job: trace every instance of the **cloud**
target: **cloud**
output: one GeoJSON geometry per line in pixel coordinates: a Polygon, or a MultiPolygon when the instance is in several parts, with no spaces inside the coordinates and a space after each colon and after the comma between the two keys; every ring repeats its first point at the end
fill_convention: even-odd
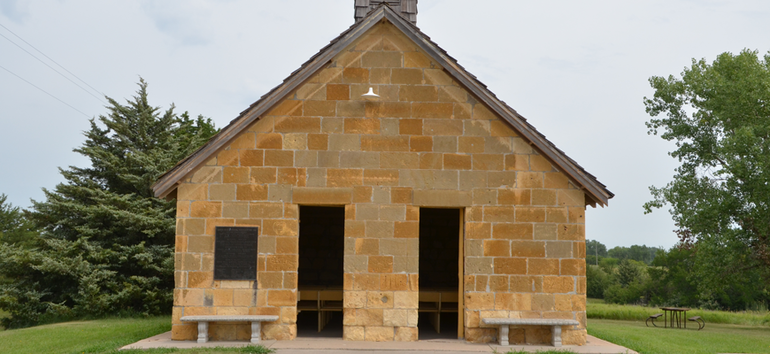
{"type": "Polygon", "coordinates": [[[21,0],[4,0],[0,2],[0,12],[6,17],[11,20],[18,23],[22,23],[23,21],[29,14],[27,6],[27,3],[22,4],[21,0]]]}
{"type": "Polygon", "coordinates": [[[206,4],[196,1],[187,1],[183,2],[175,1],[164,1],[160,2],[150,1],[145,1],[142,5],[143,10],[155,25],[158,30],[166,34],[179,43],[186,46],[203,46],[209,44],[211,40],[208,27],[210,10],[206,4]]]}

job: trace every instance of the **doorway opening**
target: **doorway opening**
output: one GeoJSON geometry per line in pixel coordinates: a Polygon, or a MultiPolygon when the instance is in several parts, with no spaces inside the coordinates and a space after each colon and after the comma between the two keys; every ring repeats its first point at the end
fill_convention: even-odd
{"type": "Polygon", "coordinates": [[[419,339],[458,338],[458,334],[463,335],[461,328],[462,323],[458,309],[462,307],[462,291],[461,287],[462,267],[461,247],[462,233],[462,209],[448,209],[420,208],[419,240],[419,294],[418,321],[419,339]]]}
{"type": "Polygon", "coordinates": [[[297,335],[303,337],[342,337],[342,301],[344,245],[344,222],[345,212],[344,207],[299,206],[299,254],[297,320],[297,335]]]}

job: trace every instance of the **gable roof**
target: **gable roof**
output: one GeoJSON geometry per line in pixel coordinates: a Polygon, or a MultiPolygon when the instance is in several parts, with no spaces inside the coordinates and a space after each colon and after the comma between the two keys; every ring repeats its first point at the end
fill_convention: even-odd
{"type": "Polygon", "coordinates": [[[233,139],[312,76],[332,61],[334,57],[381,21],[388,21],[422,49],[430,57],[443,67],[445,71],[491,110],[556,166],[558,170],[565,174],[587,194],[587,204],[605,206],[614,195],[600,182],[539,132],[512,108],[502,101],[474,76],[468,72],[441,48],[415,26],[383,3],[364,18],[347,29],[285,79],[283,83],[274,88],[245,110],[198,150],[183,160],[159,178],[152,187],[156,197],[164,197],[173,192],[179,182],[208,160],[233,139]]]}

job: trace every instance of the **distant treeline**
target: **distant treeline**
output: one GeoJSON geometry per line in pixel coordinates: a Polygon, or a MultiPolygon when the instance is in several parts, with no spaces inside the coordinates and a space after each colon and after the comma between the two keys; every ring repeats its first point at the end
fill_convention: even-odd
{"type": "Polygon", "coordinates": [[[668,250],[662,248],[634,245],[630,247],[617,247],[607,250],[606,246],[596,240],[586,240],[586,253],[587,297],[603,299],[609,303],[628,304],[645,304],[653,306],[681,306],[710,309],[735,310],[751,310],[766,311],[770,302],[770,286],[761,280],[761,275],[756,269],[747,268],[741,275],[723,278],[721,286],[714,286],[708,280],[717,270],[697,262],[695,257],[696,249],[679,244],[668,250]]]}

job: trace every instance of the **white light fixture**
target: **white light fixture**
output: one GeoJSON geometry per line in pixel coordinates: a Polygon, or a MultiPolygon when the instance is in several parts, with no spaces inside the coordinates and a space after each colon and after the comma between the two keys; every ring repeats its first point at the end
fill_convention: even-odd
{"type": "Polygon", "coordinates": [[[380,97],[380,96],[374,93],[372,87],[370,87],[368,92],[361,96],[367,99],[376,99],[380,97]]]}

